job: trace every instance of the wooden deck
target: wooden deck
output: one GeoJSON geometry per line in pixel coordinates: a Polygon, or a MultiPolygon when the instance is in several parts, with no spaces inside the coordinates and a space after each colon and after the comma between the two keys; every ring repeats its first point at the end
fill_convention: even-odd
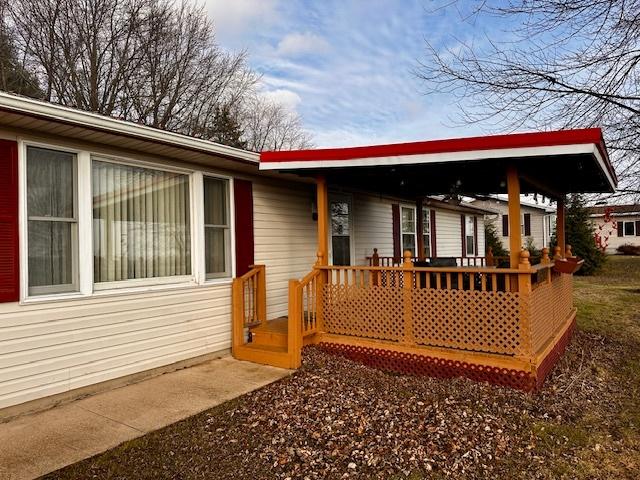
{"type": "Polygon", "coordinates": [[[295,369],[300,365],[302,346],[316,343],[323,349],[387,370],[437,376],[464,376],[530,391],[539,388],[567,342],[575,325],[575,312],[572,299],[572,275],[556,273],[546,251],[540,264],[532,267],[528,262],[528,252],[523,252],[519,268],[472,267],[416,268],[408,257],[401,267],[362,266],[356,267],[318,266],[303,279],[290,281],[289,316],[267,321],[261,311],[264,268],[259,266],[234,283],[234,356],[240,359],[295,369]]]}

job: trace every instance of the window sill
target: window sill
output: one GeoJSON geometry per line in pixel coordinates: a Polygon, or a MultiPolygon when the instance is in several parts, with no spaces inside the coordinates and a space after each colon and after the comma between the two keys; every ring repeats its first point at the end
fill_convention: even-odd
{"type": "Polygon", "coordinates": [[[209,288],[217,286],[224,286],[232,284],[233,278],[225,278],[208,280],[201,285],[193,281],[159,284],[150,284],[142,286],[112,288],[99,290],[86,294],[75,292],[61,294],[41,295],[28,297],[20,301],[20,305],[27,305],[45,303],[62,302],[78,300],[88,300],[94,298],[103,298],[159,292],[203,288],[209,288]]]}

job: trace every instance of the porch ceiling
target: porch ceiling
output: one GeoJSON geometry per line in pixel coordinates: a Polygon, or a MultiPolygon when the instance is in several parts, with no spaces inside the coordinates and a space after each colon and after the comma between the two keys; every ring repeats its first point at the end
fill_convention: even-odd
{"type": "Polygon", "coordinates": [[[431,194],[461,194],[466,195],[506,193],[506,170],[509,165],[516,166],[520,179],[522,193],[542,193],[552,197],[567,193],[610,192],[615,190],[617,179],[609,160],[600,129],[584,129],[552,132],[516,134],[365,147],[278,152],[262,152],[260,170],[279,170],[306,176],[325,175],[329,184],[348,186],[375,192],[405,197],[419,197],[431,194]]]}

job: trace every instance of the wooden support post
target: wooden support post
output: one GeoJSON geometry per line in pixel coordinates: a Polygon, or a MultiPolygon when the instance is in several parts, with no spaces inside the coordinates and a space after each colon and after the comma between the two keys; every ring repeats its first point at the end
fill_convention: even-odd
{"type": "MultiPolygon", "coordinates": [[[[543,265],[548,265],[552,262],[549,256],[549,250],[546,246],[542,250],[542,255],[540,263],[543,265]]],[[[552,269],[548,268],[545,271],[545,280],[548,284],[551,280],[551,270],[552,269]]]]}
{"type": "Polygon", "coordinates": [[[557,245],[560,249],[561,255],[564,255],[566,248],[565,230],[566,226],[565,211],[565,200],[563,196],[557,200],[557,212],[556,231],[557,245]]]}
{"type": "Polygon", "coordinates": [[[413,327],[412,297],[413,289],[413,265],[411,260],[412,254],[410,250],[405,250],[403,255],[404,259],[403,264],[403,289],[404,301],[403,316],[405,328],[404,331],[404,343],[407,345],[415,345],[416,343],[414,336],[413,327]]]}
{"type": "Polygon", "coordinates": [[[424,228],[423,215],[423,204],[424,200],[422,197],[416,200],[416,227],[417,243],[416,245],[417,251],[415,256],[421,261],[425,261],[425,256],[424,239],[423,232],[424,228]]]}
{"type": "Polygon", "coordinates": [[[328,249],[329,227],[329,217],[328,192],[326,180],[325,176],[319,176],[316,178],[317,202],[317,214],[318,218],[317,223],[318,233],[317,231],[318,237],[317,241],[318,247],[320,265],[324,266],[328,265],[328,249]]]}
{"type": "Polygon", "coordinates": [[[521,340],[526,357],[532,358],[533,354],[532,350],[531,331],[531,294],[532,290],[531,273],[530,254],[527,250],[523,249],[519,253],[519,261],[518,268],[522,273],[518,273],[518,290],[520,298],[520,320],[521,340]]]}
{"type": "Polygon", "coordinates": [[[522,248],[520,198],[520,183],[517,170],[514,166],[508,166],[507,171],[508,210],[509,232],[510,258],[510,267],[514,269],[518,267],[520,260],[520,253],[522,248]]]}

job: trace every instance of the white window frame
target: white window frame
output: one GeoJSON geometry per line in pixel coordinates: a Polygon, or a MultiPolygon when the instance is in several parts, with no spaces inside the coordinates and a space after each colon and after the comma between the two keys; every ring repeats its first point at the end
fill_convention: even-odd
{"type": "Polygon", "coordinates": [[[221,281],[230,281],[235,275],[235,239],[234,235],[235,229],[235,214],[233,198],[233,191],[234,183],[232,177],[205,172],[201,176],[201,183],[199,187],[202,193],[202,200],[201,204],[202,214],[199,222],[198,235],[202,235],[201,259],[200,266],[203,276],[202,281],[206,283],[218,283],[221,281]],[[229,240],[228,257],[229,265],[224,274],[216,274],[216,276],[207,278],[206,267],[206,254],[204,242],[206,226],[204,222],[204,177],[227,181],[227,210],[228,218],[229,240]]]}
{"type": "Polygon", "coordinates": [[[332,202],[342,202],[348,204],[349,212],[349,243],[350,259],[349,261],[351,266],[355,265],[355,217],[353,208],[354,202],[352,193],[337,192],[331,191],[328,196],[328,204],[327,206],[329,213],[328,244],[330,262],[333,264],[333,234],[331,222],[331,211],[330,206],[332,202]]]}
{"type": "MultiPolygon", "coordinates": [[[[158,285],[196,283],[194,255],[194,244],[193,237],[194,233],[192,213],[194,207],[191,192],[194,187],[192,173],[194,171],[171,166],[165,166],[102,154],[91,154],[91,170],[95,161],[138,167],[153,170],[179,174],[187,176],[188,180],[190,204],[189,207],[190,221],[191,253],[190,257],[191,269],[192,274],[122,280],[109,282],[102,282],[96,283],[93,278],[93,264],[91,273],[93,288],[94,292],[119,289],[144,287],[158,285]]],[[[91,200],[91,228],[92,230],[93,222],[93,209],[91,200]]],[[[93,237],[92,235],[91,246],[92,258],[93,260],[93,237]]],[[[89,184],[91,189],[92,183],[92,177],[89,177],[89,184]]]]}
{"type": "Polygon", "coordinates": [[[623,235],[623,237],[635,237],[637,234],[635,221],[622,221],[623,225],[622,231],[623,235]],[[626,231],[626,225],[628,224],[632,224],[633,228],[633,234],[627,234],[626,231]]]}
{"type": "Polygon", "coordinates": [[[20,264],[24,267],[24,282],[21,289],[27,296],[38,298],[54,295],[74,295],[80,293],[80,275],[79,258],[82,258],[79,251],[80,233],[79,192],[78,185],[80,156],[78,151],[61,147],[53,147],[32,143],[28,143],[23,146],[23,165],[19,165],[23,170],[24,180],[23,195],[19,200],[23,202],[24,222],[24,231],[20,230],[20,241],[25,243],[19,247],[24,254],[20,264]],[[29,217],[28,212],[27,190],[28,176],[27,168],[29,147],[49,150],[74,155],[73,172],[73,210],[74,214],[73,221],[66,220],[59,220],[72,224],[72,246],[71,257],[73,282],[70,284],[29,287],[28,256],[28,224],[30,220],[41,221],[57,221],[56,219],[47,217],[29,217]],[[59,288],[69,286],[71,290],[63,290],[59,288]]]}
{"type": "Polygon", "coordinates": [[[403,238],[404,240],[404,235],[409,235],[413,234],[413,256],[418,257],[420,252],[417,252],[417,228],[418,224],[417,219],[417,210],[415,206],[400,204],[400,245],[402,250],[401,254],[403,257],[405,248],[403,238]],[[414,224],[414,232],[405,232],[403,229],[403,209],[413,210],[414,224]]]}
{"type": "Polygon", "coordinates": [[[477,221],[475,215],[465,215],[465,257],[473,257],[477,256],[475,245],[477,240],[476,236],[475,225],[477,221]],[[468,238],[472,237],[471,248],[472,253],[469,253],[469,245],[468,238]],[[467,220],[471,218],[471,232],[468,231],[468,226],[467,220]]]}
{"type": "Polygon", "coordinates": [[[19,219],[20,273],[20,304],[32,303],[131,293],[219,284],[230,284],[236,275],[235,256],[235,226],[234,177],[206,169],[197,170],[146,160],[136,159],[81,147],[71,142],[58,142],[23,136],[18,138],[19,219]],[[191,274],[182,276],[158,277],[147,279],[135,279],[113,282],[93,283],[93,216],[92,193],[92,159],[109,162],[189,175],[189,181],[191,248],[191,274]],[[27,198],[26,155],[28,146],[60,151],[76,154],[76,176],[77,228],[78,232],[77,253],[78,258],[77,273],[78,290],[73,292],[63,292],[47,294],[29,294],[28,279],[28,225],[26,205],[27,198]],[[229,276],[206,280],[204,250],[204,175],[227,180],[230,223],[230,271],[229,276]]]}
{"type": "Polygon", "coordinates": [[[426,257],[431,258],[432,256],[433,248],[431,240],[431,209],[423,208],[422,231],[421,233],[423,237],[423,246],[425,242],[424,238],[427,237],[429,241],[429,247],[426,257]],[[425,225],[429,226],[428,234],[424,232],[425,225]]]}

